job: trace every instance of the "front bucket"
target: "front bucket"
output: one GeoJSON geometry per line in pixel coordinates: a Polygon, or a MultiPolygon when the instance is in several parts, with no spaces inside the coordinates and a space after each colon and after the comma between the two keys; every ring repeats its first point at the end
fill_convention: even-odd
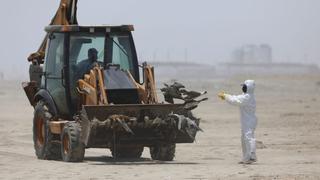
{"type": "Polygon", "coordinates": [[[185,130],[178,130],[175,125],[166,122],[170,114],[185,114],[184,104],[134,104],[130,105],[91,105],[83,106],[81,125],[82,127],[82,138],[87,147],[102,147],[103,143],[107,147],[111,147],[108,144],[112,143],[116,133],[118,143],[127,144],[139,144],[145,146],[156,144],[160,142],[183,143],[192,143],[194,140],[196,131],[191,136],[187,134],[185,130]],[[120,117],[123,116],[135,119],[121,122],[110,120],[114,117],[120,117]],[[175,131],[176,136],[172,136],[172,131],[175,131]],[[166,126],[163,127],[163,122],[166,126]],[[116,128],[120,126],[120,129],[116,128]]]}
{"type": "Polygon", "coordinates": [[[87,115],[89,120],[93,120],[95,118],[101,121],[103,121],[112,115],[123,115],[131,117],[136,117],[139,122],[139,120],[143,121],[144,117],[147,116],[151,118],[155,118],[157,117],[162,118],[167,116],[168,114],[173,113],[178,113],[183,111],[184,104],[181,104],[132,104],[127,105],[92,105],[82,106],[85,111],[87,115]]]}

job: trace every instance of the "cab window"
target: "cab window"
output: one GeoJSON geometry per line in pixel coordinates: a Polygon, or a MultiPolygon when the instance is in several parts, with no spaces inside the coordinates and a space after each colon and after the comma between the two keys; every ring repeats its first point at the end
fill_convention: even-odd
{"type": "Polygon", "coordinates": [[[116,64],[120,65],[121,69],[125,70],[129,70],[134,77],[135,74],[133,62],[133,57],[131,44],[129,35],[123,35],[111,34],[111,35],[107,37],[107,63],[116,64]]]}

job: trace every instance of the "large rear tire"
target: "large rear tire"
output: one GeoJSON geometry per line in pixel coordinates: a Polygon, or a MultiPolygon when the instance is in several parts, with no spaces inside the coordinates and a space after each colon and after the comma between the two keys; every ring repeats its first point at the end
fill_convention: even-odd
{"type": "Polygon", "coordinates": [[[120,148],[112,148],[111,151],[113,157],[118,158],[140,158],[143,152],[144,148],[145,147],[130,147],[132,148],[126,147],[127,148],[122,147],[120,148]]]}
{"type": "Polygon", "coordinates": [[[33,123],[33,137],[35,153],[38,159],[58,160],[61,159],[60,146],[59,139],[55,139],[54,135],[50,132],[49,123],[52,117],[51,113],[49,112],[48,108],[44,102],[40,100],[35,107],[33,123]]]}
{"type": "Polygon", "coordinates": [[[61,152],[63,161],[68,162],[82,162],[84,158],[85,150],[85,145],[81,142],[80,138],[81,134],[81,129],[79,124],[75,122],[69,122],[64,125],[63,131],[61,135],[61,152]]]}
{"type": "Polygon", "coordinates": [[[156,145],[152,147],[150,147],[150,153],[153,160],[168,161],[173,161],[174,157],[175,157],[175,153],[176,145],[174,144],[167,144],[165,145],[156,145]]]}

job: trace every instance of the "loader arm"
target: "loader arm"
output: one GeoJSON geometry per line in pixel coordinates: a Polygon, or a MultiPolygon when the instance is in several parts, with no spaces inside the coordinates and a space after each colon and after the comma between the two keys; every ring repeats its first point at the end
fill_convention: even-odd
{"type": "MultiPolygon", "coordinates": [[[[103,67],[96,66],[91,70],[90,70],[89,74],[85,74],[83,79],[78,79],[78,85],[77,90],[81,97],[81,105],[108,105],[109,103],[107,99],[108,95],[104,89],[106,86],[103,80],[105,79],[103,72],[103,67]]],[[[158,102],[154,78],[154,71],[152,66],[145,64],[144,63],[143,68],[144,78],[145,80],[143,84],[137,83],[129,71],[125,71],[127,76],[129,77],[136,87],[138,92],[139,97],[139,101],[143,104],[157,104],[158,102]]]]}
{"type": "Polygon", "coordinates": [[[156,104],[158,103],[158,99],[157,97],[155,81],[154,72],[154,67],[145,63],[142,65],[143,69],[144,83],[142,84],[137,83],[134,79],[129,71],[127,72],[130,77],[135,84],[138,90],[139,95],[140,99],[143,104],[156,104]]]}
{"type": "Polygon", "coordinates": [[[89,72],[91,73],[84,75],[84,79],[82,79],[78,80],[78,93],[80,94],[81,100],[81,105],[106,105],[108,104],[106,92],[105,93],[104,87],[105,87],[103,79],[104,79],[102,71],[102,67],[96,66],[89,72]]]}
{"type": "MultiPolygon", "coordinates": [[[[77,19],[77,4],[78,0],[61,0],[59,7],[55,15],[51,21],[50,25],[76,25],[78,24],[77,19]]],[[[37,52],[33,53],[28,57],[28,61],[31,62],[36,62],[41,65],[44,61],[46,45],[47,45],[48,34],[47,34],[41,44],[37,52]]]]}

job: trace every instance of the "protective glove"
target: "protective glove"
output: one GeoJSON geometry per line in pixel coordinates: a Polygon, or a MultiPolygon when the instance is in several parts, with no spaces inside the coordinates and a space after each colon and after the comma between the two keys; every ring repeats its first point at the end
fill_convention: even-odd
{"type": "Polygon", "coordinates": [[[219,93],[218,92],[218,96],[221,100],[225,100],[225,92],[223,91],[219,93]]]}

